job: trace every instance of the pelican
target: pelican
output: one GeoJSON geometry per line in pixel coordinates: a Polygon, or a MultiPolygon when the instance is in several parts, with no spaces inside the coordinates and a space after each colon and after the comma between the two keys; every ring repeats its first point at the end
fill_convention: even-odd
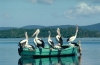
{"type": "Polygon", "coordinates": [[[43,40],[39,38],[38,37],[39,32],[40,34],[40,29],[37,29],[33,35],[32,34],[32,38],[35,34],[36,35],[34,39],[34,41],[35,45],[39,48],[44,48],[45,45],[43,40]]]}
{"type": "Polygon", "coordinates": [[[78,43],[79,47],[78,45],[78,51],[81,56],[82,54],[81,42],[79,40],[78,43]]]}
{"type": "Polygon", "coordinates": [[[28,33],[26,31],[25,34],[26,39],[20,41],[19,44],[20,48],[24,48],[27,43],[28,45],[28,38],[26,34],[28,33]]]}
{"type": "Polygon", "coordinates": [[[25,47],[30,49],[33,50],[35,48],[33,46],[28,44],[28,36],[26,31],[25,34],[26,39],[20,41],[19,44],[20,48],[24,48],[25,47]]]}
{"type": "Polygon", "coordinates": [[[58,41],[58,45],[62,46],[63,45],[63,41],[60,33],[60,29],[58,27],[57,29],[57,33],[58,35],[56,37],[57,43],[58,41]]]}
{"type": "Polygon", "coordinates": [[[51,33],[52,32],[48,31],[49,34],[48,39],[49,46],[52,48],[54,48],[54,45],[53,40],[52,42],[50,35],[51,37],[51,33]]]}
{"type": "Polygon", "coordinates": [[[68,38],[67,41],[68,42],[71,44],[75,39],[76,39],[78,31],[78,26],[76,24],[76,31],[75,35],[68,38]]]}

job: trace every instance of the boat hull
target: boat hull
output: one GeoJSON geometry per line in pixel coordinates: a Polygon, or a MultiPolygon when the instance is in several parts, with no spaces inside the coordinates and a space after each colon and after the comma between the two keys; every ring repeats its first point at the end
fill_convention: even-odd
{"type": "Polygon", "coordinates": [[[40,57],[38,58],[43,57],[55,57],[59,56],[57,57],[62,56],[72,56],[77,54],[77,47],[71,47],[70,45],[70,47],[62,49],[56,49],[44,48],[40,49],[36,48],[36,49],[31,51],[27,50],[21,50],[19,47],[18,51],[19,55],[23,57],[24,56],[31,56],[36,58],[40,57]]]}

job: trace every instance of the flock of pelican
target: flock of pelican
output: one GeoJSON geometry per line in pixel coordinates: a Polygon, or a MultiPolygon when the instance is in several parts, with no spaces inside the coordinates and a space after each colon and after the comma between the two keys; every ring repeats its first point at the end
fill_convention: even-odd
{"type": "MultiPolygon", "coordinates": [[[[34,44],[35,44],[35,47],[31,45],[28,43],[28,35],[27,32],[25,32],[25,36],[26,38],[24,40],[22,40],[19,42],[19,46],[20,48],[24,48],[25,47],[25,48],[29,48],[29,49],[35,49],[35,47],[38,47],[39,49],[45,48],[45,44],[44,41],[41,38],[38,37],[38,34],[40,33],[40,29],[38,29],[34,32],[34,34],[31,36],[34,37],[34,44]],[[35,36],[35,37],[34,36],[35,36]]],[[[56,35],[56,40],[58,44],[56,46],[51,38],[51,32],[49,30],[48,33],[50,34],[48,35],[48,44],[51,49],[57,48],[60,49],[62,46],[63,45],[63,40],[60,33],[60,29],[59,28],[57,28],[57,35],[56,35]]],[[[80,42],[76,43],[74,41],[76,39],[77,36],[77,33],[78,33],[78,26],[76,25],[76,32],[74,36],[71,36],[71,37],[67,38],[67,41],[69,43],[70,46],[78,46],[79,47],[79,52],[80,52],[80,54],[83,54],[81,52],[82,49],[81,49],[81,45],[80,42]]]]}

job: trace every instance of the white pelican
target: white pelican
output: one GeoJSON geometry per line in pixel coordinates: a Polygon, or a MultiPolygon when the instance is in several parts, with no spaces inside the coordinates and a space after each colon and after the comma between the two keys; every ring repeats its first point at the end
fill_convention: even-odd
{"type": "Polygon", "coordinates": [[[57,32],[58,36],[57,34],[56,39],[59,44],[58,45],[62,46],[63,45],[63,41],[60,33],[60,30],[61,29],[57,28],[57,32]]]}
{"type": "Polygon", "coordinates": [[[27,43],[28,45],[28,38],[26,34],[27,34],[25,31],[25,35],[26,39],[20,41],[19,44],[20,48],[24,48],[27,43]]]}
{"type": "Polygon", "coordinates": [[[28,36],[26,31],[25,34],[26,39],[20,41],[19,44],[20,48],[22,48],[26,47],[30,49],[34,49],[34,47],[33,46],[28,44],[28,36]]]}
{"type": "Polygon", "coordinates": [[[35,34],[36,35],[34,39],[34,41],[35,45],[39,48],[41,48],[42,47],[43,49],[45,45],[43,40],[39,38],[38,39],[38,35],[40,31],[38,28],[32,36],[32,38],[35,34]]]}
{"type": "Polygon", "coordinates": [[[49,46],[52,48],[54,48],[54,45],[53,40],[52,42],[50,35],[51,37],[51,33],[52,32],[48,31],[49,34],[48,39],[49,46]]]}
{"type": "Polygon", "coordinates": [[[71,44],[75,39],[76,39],[78,31],[78,26],[76,24],[76,31],[75,35],[68,38],[67,41],[68,42],[71,44]]]}
{"type": "Polygon", "coordinates": [[[79,40],[78,43],[79,47],[78,45],[78,51],[81,56],[82,54],[81,42],[79,40]]]}

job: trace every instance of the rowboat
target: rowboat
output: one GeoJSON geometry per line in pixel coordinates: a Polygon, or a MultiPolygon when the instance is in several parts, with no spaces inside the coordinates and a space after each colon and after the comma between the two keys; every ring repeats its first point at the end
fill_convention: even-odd
{"type": "Polygon", "coordinates": [[[39,49],[40,48],[36,48],[32,50],[31,50],[27,48],[22,48],[24,49],[18,48],[18,52],[21,57],[30,56],[34,57],[34,58],[47,57],[53,57],[57,56],[55,57],[59,56],[57,57],[62,56],[72,56],[77,54],[78,52],[77,47],[73,46],[75,47],[71,46],[65,45],[60,48],[61,49],[56,48],[52,49],[48,47],[39,49]]]}
{"type": "Polygon", "coordinates": [[[24,58],[19,58],[18,63],[18,65],[71,65],[69,64],[74,65],[78,65],[79,64],[81,59],[77,56],[70,56],[66,57],[56,57],[42,58],[26,58],[28,59],[24,58]]]}

